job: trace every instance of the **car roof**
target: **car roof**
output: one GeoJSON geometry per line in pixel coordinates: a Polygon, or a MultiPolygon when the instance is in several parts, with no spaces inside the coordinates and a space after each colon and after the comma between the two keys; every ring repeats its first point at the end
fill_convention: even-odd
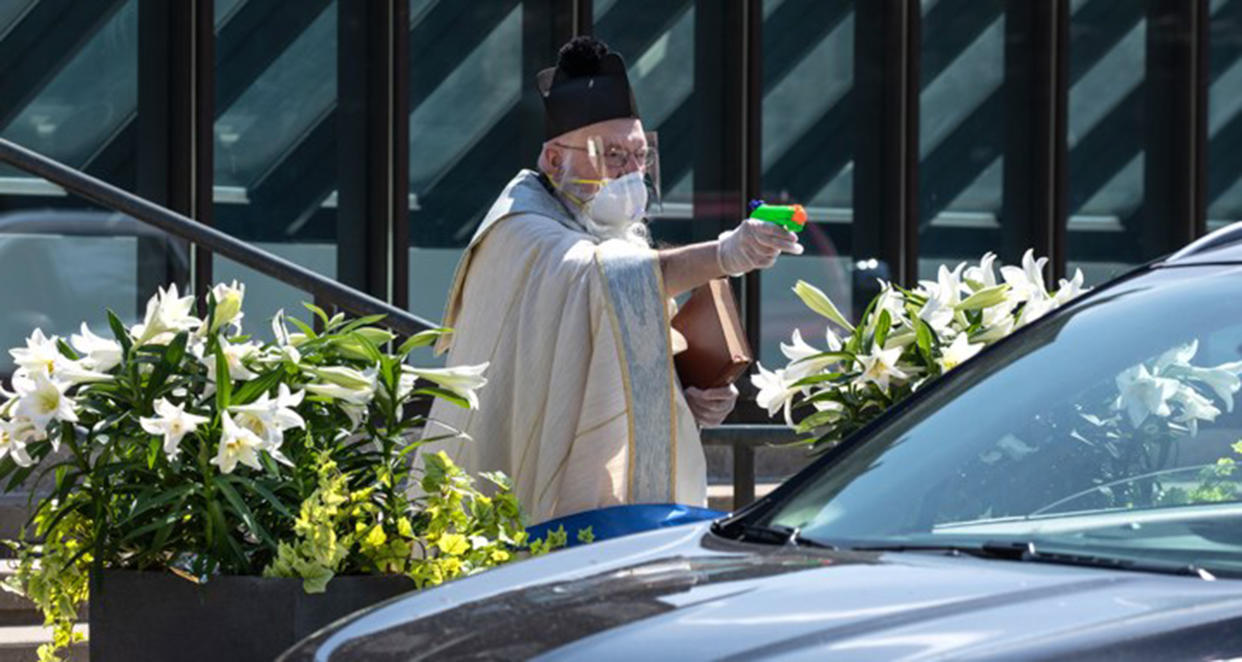
{"type": "Polygon", "coordinates": [[[1236,222],[1219,229],[1193,242],[1162,261],[1162,265],[1175,266],[1201,264],[1242,263],[1242,222],[1236,222]]]}

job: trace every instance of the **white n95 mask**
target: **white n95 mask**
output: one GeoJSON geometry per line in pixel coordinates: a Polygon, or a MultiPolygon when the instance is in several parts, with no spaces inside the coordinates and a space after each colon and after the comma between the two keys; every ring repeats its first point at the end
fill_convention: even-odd
{"type": "MultiPolygon", "coordinates": [[[[618,229],[622,229],[642,220],[647,208],[648,200],[647,186],[641,173],[633,172],[618,178],[604,181],[598,191],[584,206],[583,211],[590,219],[601,225],[618,229]]],[[[577,180],[583,183],[594,183],[584,180],[577,180]]]]}

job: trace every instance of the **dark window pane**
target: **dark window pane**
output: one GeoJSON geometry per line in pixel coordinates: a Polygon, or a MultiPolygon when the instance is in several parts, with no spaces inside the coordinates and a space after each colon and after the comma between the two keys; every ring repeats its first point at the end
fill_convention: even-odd
{"type": "MultiPolygon", "coordinates": [[[[21,0],[0,1],[0,51],[16,49],[13,67],[0,75],[0,87],[12,93],[0,96],[0,136],[125,188],[133,188],[134,124],[137,110],[138,31],[137,0],[83,3],[70,18],[52,13],[52,5],[21,0]]],[[[163,234],[112,211],[100,209],[45,180],[8,166],[0,166],[0,281],[23,285],[4,289],[5,314],[0,320],[0,348],[19,347],[35,328],[64,337],[78,332],[84,320],[96,333],[109,335],[105,314],[109,308],[128,323],[136,322],[143,309],[139,291],[153,271],[163,283],[172,265],[188,268],[186,252],[179,246],[166,245],[163,234]]],[[[13,365],[7,350],[0,353],[0,372],[9,372],[13,365]]]]}
{"type": "Polygon", "coordinates": [[[1213,0],[1210,5],[1210,80],[1208,128],[1208,179],[1206,187],[1208,230],[1214,229],[1242,218],[1242,0],[1213,0]]]}
{"type": "Polygon", "coordinates": [[[851,311],[854,267],[850,243],[853,197],[852,129],[855,106],[852,100],[855,28],[853,0],[766,0],[763,5],[762,196],[768,202],[806,205],[810,221],[800,237],[807,251],[803,256],[784,256],[761,276],[762,324],[758,343],[760,360],[768,364],[784,364],[778,345],[789,340],[791,330],[798,327],[809,342],[822,346],[824,319],[808,309],[791,291],[797,280],[805,280],[824,290],[843,311],[851,311]]]}
{"type": "Polygon", "coordinates": [[[622,54],[645,128],[660,133],[661,184],[665,206],[663,217],[686,218],[690,215],[689,205],[693,195],[694,126],[693,109],[695,52],[694,3],[683,0],[615,0],[611,2],[595,2],[593,6],[596,36],[622,54]]]}
{"type": "MultiPolygon", "coordinates": [[[[24,15],[14,17],[20,20],[0,44],[15,42],[20,30],[44,27],[40,40],[58,46],[58,59],[45,63],[33,63],[26,57],[16,71],[6,71],[4,76],[20,76],[20,80],[9,79],[23,95],[32,95],[27,104],[12,106],[21,99],[0,98],[0,117],[8,120],[0,129],[0,136],[75,167],[84,167],[135,115],[137,104],[137,0],[107,2],[101,1],[82,11],[98,15],[102,22],[93,26],[86,21],[66,21],[64,27],[42,23],[38,6],[32,5],[24,15]],[[42,25],[23,25],[26,20],[42,25]]],[[[13,170],[0,169],[0,174],[11,175],[13,170]]]]}
{"type": "MultiPolygon", "coordinates": [[[[338,157],[336,138],[338,6],[335,2],[311,1],[287,3],[276,0],[216,1],[217,48],[214,177],[215,223],[221,229],[291,261],[331,277],[336,273],[336,196],[338,157]]],[[[268,321],[278,308],[301,317],[306,294],[219,256],[214,256],[213,275],[216,281],[240,280],[246,284],[247,330],[267,337],[268,321]]]]}
{"type": "Polygon", "coordinates": [[[1069,176],[1068,256],[1070,271],[1081,266],[1090,282],[1099,282],[1141,259],[1137,254],[1123,255],[1127,223],[1134,223],[1143,201],[1143,171],[1145,164],[1142,134],[1142,91],[1146,73],[1147,22],[1140,2],[1113,3],[1091,0],[1072,3],[1068,124],[1069,176]]]}
{"type": "Polygon", "coordinates": [[[1001,215],[1006,117],[1004,102],[1006,17],[1002,0],[924,0],[923,7],[919,143],[920,163],[919,204],[919,278],[933,278],[939,265],[974,260],[987,251],[1001,252],[1002,233],[1010,231],[1001,215]]]}
{"type": "Polygon", "coordinates": [[[522,19],[528,3],[513,1],[477,3],[415,0],[411,3],[409,155],[411,244],[409,262],[410,308],[416,315],[439,321],[460,251],[468,243],[482,217],[507,182],[523,167],[534,167],[537,155],[519,117],[522,94],[534,83],[523,78],[524,37],[522,19]]]}

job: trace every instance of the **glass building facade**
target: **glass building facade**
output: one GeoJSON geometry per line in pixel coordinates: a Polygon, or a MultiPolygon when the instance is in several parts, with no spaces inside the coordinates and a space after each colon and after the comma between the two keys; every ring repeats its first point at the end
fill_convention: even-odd
{"type": "MultiPolygon", "coordinates": [[[[625,56],[644,122],[658,132],[664,205],[651,222],[656,241],[675,244],[710,238],[739,221],[750,198],[805,204],[812,220],[802,237],[808,252],[736,283],[761,361],[780,363],[778,344],[796,327],[818,335],[823,325],[789,291],[799,278],[817,284],[849,311],[870,297],[877,277],[908,283],[991,249],[1012,262],[1028,247],[1051,257],[1051,277],[1081,269],[1096,284],[1242,216],[1242,110],[1242,0],[296,0],[0,0],[0,135],[436,322],[459,255],[494,197],[519,168],[534,166],[544,130],[533,74],[554,62],[557,46],[575,34],[594,33],[625,56]]],[[[132,319],[158,283],[244,279],[257,333],[275,309],[300,310],[300,291],[84,203],[40,179],[0,166],[0,344],[13,347],[34,326],[66,334],[81,317],[103,329],[102,307],[132,319]]]]}

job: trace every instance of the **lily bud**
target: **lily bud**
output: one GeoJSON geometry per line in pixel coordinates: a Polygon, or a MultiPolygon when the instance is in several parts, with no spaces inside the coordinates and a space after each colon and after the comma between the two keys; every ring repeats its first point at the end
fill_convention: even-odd
{"type": "Polygon", "coordinates": [[[212,288],[212,295],[216,305],[212,324],[210,329],[213,333],[224,325],[231,323],[240,318],[244,297],[245,286],[234,281],[230,284],[219,283],[212,288]]]}

